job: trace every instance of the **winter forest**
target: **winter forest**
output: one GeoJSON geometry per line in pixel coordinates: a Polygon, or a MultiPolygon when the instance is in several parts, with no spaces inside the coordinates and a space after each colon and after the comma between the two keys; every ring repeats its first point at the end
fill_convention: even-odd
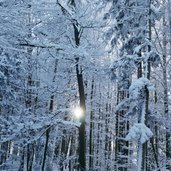
{"type": "Polygon", "coordinates": [[[0,0],[0,171],[171,171],[171,37],[171,0],[0,0]]]}

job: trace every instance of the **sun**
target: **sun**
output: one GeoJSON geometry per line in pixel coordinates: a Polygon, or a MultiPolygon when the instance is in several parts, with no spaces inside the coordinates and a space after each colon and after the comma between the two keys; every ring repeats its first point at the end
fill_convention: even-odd
{"type": "Polygon", "coordinates": [[[75,118],[79,119],[82,118],[84,113],[82,108],[78,107],[77,106],[74,110],[74,114],[75,118]]]}

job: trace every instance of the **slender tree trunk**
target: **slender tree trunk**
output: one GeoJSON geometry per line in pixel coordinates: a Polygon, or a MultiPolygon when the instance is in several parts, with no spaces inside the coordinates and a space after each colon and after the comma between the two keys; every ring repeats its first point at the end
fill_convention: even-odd
{"type": "Polygon", "coordinates": [[[80,101],[80,108],[84,111],[83,116],[80,121],[81,121],[81,124],[79,128],[79,161],[80,167],[79,167],[81,171],[85,171],[86,169],[86,157],[85,136],[86,136],[85,133],[85,113],[86,109],[85,104],[85,98],[84,89],[83,78],[82,71],[79,70],[79,66],[78,65],[79,59],[75,60],[77,61],[76,66],[76,70],[78,85],[80,101]]]}
{"type": "MultiPolygon", "coordinates": [[[[128,153],[128,147],[129,143],[123,139],[126,135],[129,128],[129,123],[125,116],[125,111],[120,111],[116,113],[116,134],[115,151],[115,159],[118,171],[127,171],[128,159],[127,161],[128,153]]],[[[120,87],[118,90],[118,95],[117,99],[118,103],[122,101],[123,100],[128,97],[128,93],[124,90],[120,90],[120,87]]]]}
{"type": "Polygon", "coordinates": [[[47,128],[46,133],[46,138],[44,150],[43,157],[42,166],[41,171],[44,171],[45,167],[46,160],[48,147],[49,138],[50,128],[47,128]]]}
{"type": "MultiPolygon", "coordinates": [[[[169,106],[168,91],[167,74],[167,62],[166,58],[167,56],[166,47],[167,45],[166,34],[164,30],[163,35],[163,46],[164,48],[163,52],[164,50],[163,59],[163,75],[164,85],[163,83],[164,87],[164,114],[166,118],[170,118],[169,111],[169,106]]],[[[170,131],[167,126],[166,129],[166,157],[167,163],[169,162],[167,161],[171,161],[171,135],[170,131]]],[[[171,28],[171,14],[170,16],[171,8],[171,4],[170,0],[168,2],[168,6],[169,10],[168,8],[169,20],[169,28],[171,28]]],[[[168,35],[170,36],[169,40],[170,46],[170,50],[169,52],[171,56],[171,35],[168,35]]],[[[171,171],[171,164],[168,164],[166,166],[167,167],[165,168],[169,170],[170,171],[171,171]]],[[[165,29],[166,24],[166,20],[164,16],[163,21],[163,25],[165,29]]],[[[171,30],[168,32],[171,34],[171,30]]]]}
{"type": "MultiPolygon", "coordinates": [[[[78,147],[79,155],[79,160],[78,158],[79,164],[79,170],[84,171],[86,170],[86,138],[85,140],[86,133],[85,128],[86,120],[85,122],[86,114],[86,107],[85,100],[84,85],[83,76],[83,72],[82,68],[79,63],[80,61],[79,56],[75,56],[76,68],[76,72],[78,87],[79,97],[80,103],[80,107],[83,111],[83,116],[80,120],[81,124],[79,128],[79,149],[78,147]]],[[[80,26],[77,21],[78,20],[74,20],[73,24],[72,22],[74,32],[75,48],[79,47],[80,43],[80,37],[82,32],[82,28],[80,28],[80,26]]],[[[75,0],[71,0],[67,2],[69,3],[75,10],[76,6],[75,0]]],[[[58,2],[57,2],[62,9],[64,16],[67,12],[68,13],[66,9],[58,2]]]]}
{"type": "MultiPolygon", "coordinates": [[[[83,77],[82,68],[83,67],[79,66],[79,57],[77,57],[75,58],[76,62],[76,72],[78,87],[80,102],[80,107],[83,111],[83,116],[80,120],[81,124],[79,128],[79,168],[81,171],[85,171],[86,169],[86,150],[85,135],[86,137],[85,127],[86,121],[85,123],[86,113],[86,108],[85,99],[84,86],[83,77]]],[[[78,30],[78,23],[74,23],[73,26],[74,30],[74,34],[75,44],[77,48],[80,44],[80,31],[82,30],[78,30]]]]}
{"type": "Polygon", "coordinates": [[[24,155],[25,151],[25,147],[23,148],[21,148],[20,151],[20,155],[21,157],[19,169],[18,171],[24,171],[24,163],[25,153],[24,155]]]}
{"type": "Polygon", "coordinates": [[[30,144],[28,144],[27,147],[27,171],[32,171],[32,168],[34,156],[34,143],[30,144]]]}
{"type": "Polygon", "coordinates": [[[90,154],[89,159],[89,170],[93,170],[93,145],[94,147],[93,140],[94,142],[93,137],[93,131],[94,125],[93,120],[94,122],[93,117],[93,113],[94,115],[93,108],[93,102],[94,88],[94,78],[92,78],[91,93],[91,98],[90,96],[91,104],[91,109],[92,109],[90,113],[90,128],[89,143],[90,141],[89,148],[89,156],[90,154]]]}
{"type": "MultiPolygon", "coordinates": [[[[144,171],[148,171],[147,161],[148,151],[148,142],[145,142],[143,145],[142,163],[142,170],[144,171]]],[[[147,126],[148,117],[149,113],[149,92],[147,88],[145,88],[145,118],[144,122],[147,126]]],[[[152,32],[151,29],[152,25],[151,24],[151,0],[149,0],[149,4],[148,15],[147,14],[148,18],[147,22],[148,28],[148,38],[151,43],[152,32]]],[[[151,65],[149,59],[146,62],[145,73],[144,73],[146,78],[150,80],[151,65]]],[[[148,45],[148,52],[152,51],[151,50],[151,45],[148,45]]]]}
{"type": "MultiPolygon", "coordinates": [[[[151,139],[150,137],[150,141],[154,157],[156,165],[159,171],[160,171],[159,163],[158,156],[158,126],[156,121],[155,123],[154,131],[154,135],[151,139]]],[[[157,93],[155,90],[154,98],[155,106],[157,103],[157,93]]]]}
{"type": "MultiPolygon", "coordinates": [[[[45,167],[46,159],[47,158],[48,146],[50,134],[51,128],[49,125],[46,131],[46,138],[44,150],[42,165],[42,171],[44,171],[45,167]]],[[[50,98],[49,111],[49,112],[53,112],[54,108],[54,99],[55,97],[53,92],[50,98]]],[[[56,78],[57,68],[58,63],[58,59],[55,59],[54,72],[53,78],[52,82],[54,83],[56,78]]]]}
{"type": "MultiPolygon", "coordinates": [[[[105,162],[106,170],[109,170],[110,167],[108,161],[110,158],[109,159],[110,154],[109,156],[110,152],[110,145],[109,130],[110,116],[109,112],[110,112],[109,104],[110,106],[110,96],[108,91],[107,94],[106,110],[104,111],[106,112],[105,119],[105,162]]],[[[110,90],[110,87],[108,82],[108,90],[109,90],[110,90]]]]}
{"type": "MultiPolygon", "coordinates": [[[[0,165],[1,165],[6,162],[6,161],[8,157],[8,143],[10,142],[6,141],[8,142],[3,142],[0,147],[1,149],[0,148],[1,152],[0,161],[0,165]]],[[[4,167],[4,169],[5,169],[5,168],[4,167]]]]}

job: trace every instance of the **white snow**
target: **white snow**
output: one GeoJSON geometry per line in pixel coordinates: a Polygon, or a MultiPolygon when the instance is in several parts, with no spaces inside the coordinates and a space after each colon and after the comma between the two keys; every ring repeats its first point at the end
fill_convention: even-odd
{"type": "Polygon", "coordinates": [[[137,124],[133,124],[135,125],[130,129],[128,134],[125,139],[127,140],[125,141],[133,141],[131,140],[139,141],[143,144],[144,143],[150,139],[153,135],[152,131],[147,127],[146,126],[145,124],[139,123],[135,123],[137,124]]]}
{"type": "Polygon", "coordinates": [[[149,91],[154,91],[155,89],[151,82],[146,78],[144,77],[142,77],[138,79],[134,81],[133,81],[129,89],[130,98],[135,100],[139,98],[140,98],[142,92],[141,90],[146,86],[149,91]]]}

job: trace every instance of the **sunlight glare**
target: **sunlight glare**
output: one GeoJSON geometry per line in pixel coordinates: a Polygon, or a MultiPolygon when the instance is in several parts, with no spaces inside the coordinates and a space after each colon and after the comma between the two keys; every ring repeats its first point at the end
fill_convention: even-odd
{"type": "Polygon", "coordinates": [[[79,119],[83,116],[83,112],[84,113],[82,108],[78,107],[77,106],[74,110],[74,116],[78,119],[79,119]]]}

